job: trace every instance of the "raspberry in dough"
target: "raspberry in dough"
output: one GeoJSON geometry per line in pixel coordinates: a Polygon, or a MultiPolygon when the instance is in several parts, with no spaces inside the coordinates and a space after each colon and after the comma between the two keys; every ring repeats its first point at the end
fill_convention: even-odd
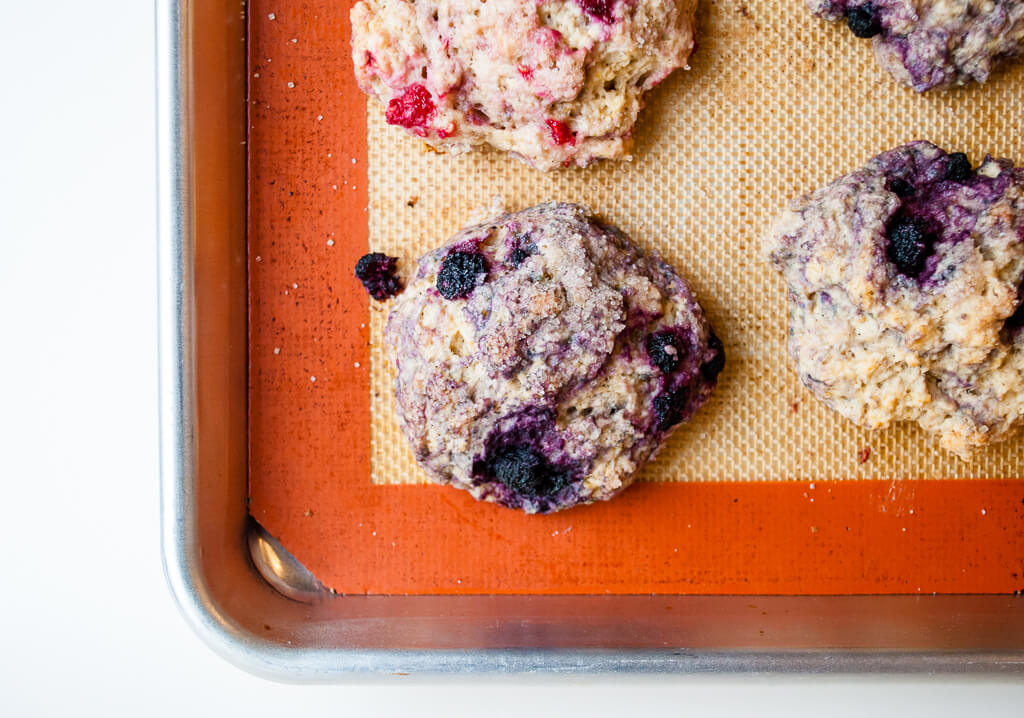
{"type": "Polygon", "coordinates": [[[646,93],[676,69],[684,66],[693,48],[695,0],[362,0],[351,9],[353,58],[359,87],[385,104],[385,119],[440,150],[460,153],[486,144],[509,152],[542,170],[573,164],[585,166],[596,159],[628,158],[632,141],[632,130],[646,93]]]}
{"type": "Polygon", "coordinates": [[[782,274],[789,288],[789,351],[802,383],[831,408],[859,425],[875,430],[896,421],[914,421],[937,438],[941,446],[967,460],[977,447],[1008,438],[1024,417],[1024,315],[1021,286],[1024,275],[1024,170],[1007,161],[988,158],[975,169],[963,153],[948,153],[929,143],[918,141],[881,154],[864,167],[796,200],[774,223],[765,240],[771,262],[782,274]]]}
{"type": "Polygon", "coordinates": [[[630,484],[641,466],[655,454],[676,426],[690,418],[712,393],[725,360],[723,349],[687,284],[657,255],[640,250],[619,230],[600,222],[581,206],[552,203],[492,218],[489,222],[464,228],[443,246],[420,258],[416,276],[391,310],[385,338],[395,354],[398,419],[418,461],[433,481],[468,490],[475,498],[532,513],[550,512],[611,497],[630,484]]]}
{"type": "Polygon", "coordinates": [[[831,20],[844,19],[853,35],[863,38],[872,38],[877,59],[888,72],[917,91],[962,85],[972,81],[985,82],[996,66],[1004,60],[1024,53],[1024,0],[805,0],[815,15],[831,20]]]}

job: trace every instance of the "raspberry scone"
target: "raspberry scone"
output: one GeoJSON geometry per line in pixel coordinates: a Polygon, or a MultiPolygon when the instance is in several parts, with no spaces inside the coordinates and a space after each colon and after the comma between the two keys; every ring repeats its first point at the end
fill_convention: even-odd
{"type": "Polygon", "coordinates": [[[860,38],[873,38],[874,49],[881,66],[897,78],[920,92],[930,89],[962,85],[971,81],[984,82],[1001,61],[1024,53],[1024,0],[804,0],[816,15],[831,20],[845,19],[852,33],[860,38]]]}
{"type": "Polygon", "coordinates": [[[400,424],[419,462],[433,481],[467,490],[476,498],[532,513],[544,513],[610,498],[629,485],[642,465],[653,457],[676,426],[690,418],[712,393],[725,360],[724,351],[687,283],[657,255],[640,250],[620,230],[602,223],[581,206],[551,202],[465,228],[444,245],[420,258],[416,276],[391,310],[386,335],[397,365],[396,392],[400,424]]]}
{"type": "Polygon", "coordinates": [[[915,142],[874,157],[865,167],[795,201],[774,223],[766,239],[767,252],[789,287],[789,350],[802,383],[830,407],[859,425],[874,429],[899,421],[914,421],[938,438],[939,445],[967,460],[977,447],[1008,438],[1024,417],[1024,315],[1021,286],[1024,275],[1024,170],[1007,161],[988,158],[975,169],[963,153],[949,154],[928,142],[915,142]]]}
{"type": "Polygon", "coordinates": [[[686,62],[693,48],[695,0],[393,0],[362,0],[351,9],[353,58],[357,80],[363,91],[385,103],[385,121],[404,128],[436,149],[457,154],[486,144],[508,152],[543,170],[574,164],[584,166],[596,159],[628,158],[633,126],[644,103],[645,93],[686,62]]]}

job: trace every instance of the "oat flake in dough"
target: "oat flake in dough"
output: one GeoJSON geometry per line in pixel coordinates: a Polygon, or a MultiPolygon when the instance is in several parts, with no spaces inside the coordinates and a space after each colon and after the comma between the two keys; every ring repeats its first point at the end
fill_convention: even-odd
{"type": "Polygon", "coordinates": [[[629,158],[633,126],[644,103],[644,94],[685,63],[693,48],[695,0],[361,0],[352,10],[352,50],[357,80],[363,91],[384,103],[387,123],[400,126],[440,151],[462,152],[487,144],[509,152],[542,170],[573,164],[584,166],[597,159],[629,158]]]}
{"type": "Polygon", "coordinates": [[[866,166],[792,202],[767,233],[766,246],[771,262],[782,273],[789,290],[789,352],[802,383],[828,406],[863,427],[877,429],[896,421],[915,421],[937,437],[941,446],[966,459],[978,447],[1008,438],[1024,418],[1024,336],[1021,285],[1024,274],[1024,170],[1007,161],[988,158],[975,170],[963,155],[949,154],[928,142],[915,142],[874,157],[866,166]]]}
{"type": "Polygon", "coordinates": [[[531,513],[553,511],[612,497],[631,483],[640,467],[655,454],[676,425],[688,419],[711,395],[726,358],[688,284],[656,255],[637,248],[620,230],[602,223],[578,205],[552,203],[497,217],[465,229],[419,260],[417,274],[391,311],[385,335],[397,364],[396,392],[399,421],[418,461],[433,481],[468,490],[474,497],[531,513]]]}

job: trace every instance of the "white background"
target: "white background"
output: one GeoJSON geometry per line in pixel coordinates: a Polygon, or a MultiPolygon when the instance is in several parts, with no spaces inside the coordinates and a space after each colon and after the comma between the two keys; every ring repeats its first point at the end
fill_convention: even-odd
{"type": "Polygon", "coordinates": [[[159,559],[158,525],[153,6],[149,0],[0,1],[0,471],[0,715],[295,715],[299,714],[354,715],[670,714],[717,715],[1024,715],[1024,684],[935,679],[715,678],[399,678],[337,686],[286,686],[251,677],[217,658],[184,626],[165,587],[159,559]]]}

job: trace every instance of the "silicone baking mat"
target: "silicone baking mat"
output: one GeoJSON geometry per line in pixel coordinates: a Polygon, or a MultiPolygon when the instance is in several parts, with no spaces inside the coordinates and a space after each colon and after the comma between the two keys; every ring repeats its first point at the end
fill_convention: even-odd
{"type": "Polygon", "coordinates": [[[250,476],[252,513],[328,585],[340,592],[696,592],[700,593],[1009,592],[1024,587],[1024,466],[1019,439],[984,450],[969,464],[937,450],[913,425],[867,433],[829,412],[800,387],[786,362],[784,292],[780,281],[759,256],[759,232],[790,197],[823,184],[892,146],[921,137],[980,160],[986,152],[1024,161],[1024,70],[1019,66],[1000,73],[984,86],[918,96],[878,70],[869,47],[840,26],[817,21],[795,0],[700,2],[697,50],[689,70],[675,73],[653,92],[637,126],[634,160],[542,174],[494,151],[442,157],[383,122],[383,108],[357,92],[349,56],[349,2],[258,0],[250,3],[249,269],[250,273],[250,476]],[[497,194],[510,210],[553,199],[585,203],[646,246],[657,249],[692,283],[727,349],[728,362],[714,397],[692,422],[680,428],[634,487],[610,503],[538,518],[476,503],[459,491],[426,485],[393,418],[392,367],[381,338],[388,306],[369,302],[351,271],[367,247],[397,256],[406,275],[420,253],[439,244],[497,194]]]}

